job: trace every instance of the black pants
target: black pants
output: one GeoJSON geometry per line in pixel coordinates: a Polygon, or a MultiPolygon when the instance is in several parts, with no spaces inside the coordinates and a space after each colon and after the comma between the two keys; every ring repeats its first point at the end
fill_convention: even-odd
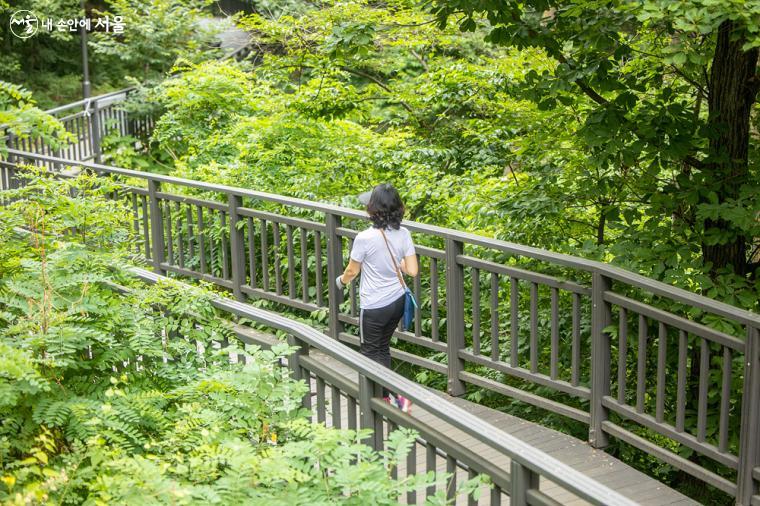
{"type": "Polygon", "coordinates": [[[360,353],[369,358],[389,368],[391,364],[390,349],[390,340],[403,315],[405,302],[405,295],[401,295],[398,299],[386,306],[372,309],[360,309],[360,353]]]}

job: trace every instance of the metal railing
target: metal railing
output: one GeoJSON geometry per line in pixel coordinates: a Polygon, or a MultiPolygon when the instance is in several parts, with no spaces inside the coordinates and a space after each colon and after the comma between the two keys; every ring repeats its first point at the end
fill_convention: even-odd
{"type": "MultiPolygon", "coordinates": [[[[482,499],[484,503],[497,506],[508,496],[509,505],[539,505],[554,506],[558,503],[539,489],[541,480],[548,480],[590,503],[621,506],[634,505],[634,502],[530,445],[506,433],[415,383],[350,349],[311,327],[278,314],[216,295],[210,304],[222,311],[286,333],[288,343],[298,350],[287,359],[287,366],[296,380],[305,380],[310,390],[304,397],[304,406],[313,411],[314,421],[336,428],[373,430],[364,443],[379,451],[387,448],[387,437],[399,427],[412,428],[420,434],[403,463],[391,470],[395,479],[438,470],[445,461],[445,470],[449,477],[443,486],[449,501],[463,500],[457,489],[457,475],[474,478],[481,474],[490,477],[489,494],[482,499]],[[414,400],[415,409],[423,409],[440,421],[457,428],[510,459],[509,471],[494,465],[433,425],[391,407],[380,398],[380,392],[384,387],[414,400]],[[356,382],[310,355],[310,350],[317,350],[358,374],[356,382]],[[424,465],[418,470],[417,451],[424,452],[424,465]]],[[[423,491],[409,490],[403,499],[408,504],[422,503],[438,490],[432,484],[423,491]]],[[[133,274],[146,282],[155,283],[163,277],[142,269],[133,269],[133,274]]],[[[246,344],[268,345],[242,332],[237,335],[246,344]]],[[[479,504],[479,500],[469,495],[467,504],[479,504]]],[[[183,338],[174,334],[173,339],[183,338]]]]}
{"type": "Polygon", "coordinates": [[[27,137],[21,138],[5,130],[2,137],[6,146],[15,149],[61,157],[70,160],[101,162],[103,140],[107,135],[115,133],[122,136],[131,135],[141,139],[147,139],[154,126],[155,121],[152,115],[141,116],[129,115],[123,106],[125,100],[136,91],[134,87],[124,89],[78,101],[45,111],[60,121],[67,132],[73,136],[74,141],[61,148],[55,148],[41,137],[27,137]]]}
{"type": "MultiPolygon", "coordinates": [[[[412,286],[420,303],[412,332],[395,332],[400,344],[392,349],[392,357],[445,376],[450,394],[462,395],[468,383],[502,394],[588,425],[590,444],[603,449],[612,436],[645,451],[748,504],[760,502],[758,472],[760,458],[760,316],[611,265],[426,224],[404,222],[415,237],[421,269],[412,286]],[[673,447],[692,451],[691,459],[679,455],[673,447]]],[[[347,300],[331,281],[339,274],[358,229],[368,226],[365,212],[257,191],[140,172],[10,149],[10,159],[1,165],[0,188],[21,184],[15,173],[15,161],[22,160],[50,167],[77,166],[126,182],[118,197],[127,200],[132,209],[136,252],[148,260],[158,274],[172,273],[208,281],[231,291],[238,300],[261,299],[326,319],[331,337],[357,345],[358,303],[357,284],[352,282],[347,300]]]]}

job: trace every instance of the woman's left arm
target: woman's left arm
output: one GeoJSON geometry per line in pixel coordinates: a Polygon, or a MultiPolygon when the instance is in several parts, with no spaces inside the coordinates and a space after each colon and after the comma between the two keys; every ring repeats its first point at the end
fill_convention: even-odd
{"type": "Polygon", "coordinates": [[[403,273],[408,275],[412,277],[416,277],[418,273],[418,260],[416,254],[412,254],[403,258],[401,262],[400,267],[403,273]]]}

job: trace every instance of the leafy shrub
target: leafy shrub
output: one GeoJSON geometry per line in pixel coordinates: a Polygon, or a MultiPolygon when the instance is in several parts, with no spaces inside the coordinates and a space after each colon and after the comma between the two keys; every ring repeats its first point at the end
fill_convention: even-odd
{"type": "MultiPolygon", "coordinates": [[[[279,361],[294,350],[283,342],[266,351],[256,347],[219,349],[218,343],[231,339],[229,327],[211,307],[208,293],[169,281],[146,287],[126,276],[129,217],[119,202],[103,198],[117,189],[86,173],[63,183],[36,169],[31,169],[24,188],[3,193],[13,199],[0,210],[0,263],[0,466],[0,501],[6,504],[335,504],[395,504],[404,491],[446,479],[431,473],[396,481],[390,478],[390,470],[405,457],[417,434],[399,429],[390,435],[385,452],[376,452],[360,442],[368,432],[330,429],[310,423],[300,401],[307,390],[303,381],[294,381],[279,361]],[[246,352],[246,361],[230,361],[230,355],[246,352]]],[[[431,502],[446,503],[443,490],[431,502]]]]}

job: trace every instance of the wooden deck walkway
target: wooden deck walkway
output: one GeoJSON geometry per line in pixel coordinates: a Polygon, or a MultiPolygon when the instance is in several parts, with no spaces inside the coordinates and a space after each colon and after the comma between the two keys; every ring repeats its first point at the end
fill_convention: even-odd
{"type": "MultiPolygon", "coordinates": [[[[645,506],[666,505],[686,506],[700,504],[602,451],[594,449],[585,442],[562,433],[487,407],[437,391],[431,390],[447,400],[483,419],[498,428],[540,449],[560,461],[645,506]]],[[[488,448],[484,444],[420,408],[413,406],[411,415],[490,461],[508,471],[511,461],[507,456],[488,448]]],[[[548,480],[542,480],[539,488],[559,504],[573,506],[579,506],[587,503],[548,480]]],[[[346,365],[312,349],[309,355],[356,385],[358,375],[346,365]]],[[[336,423],[332,420],[330,408],[326,410],[326,422],[328,426],[348,427],[346,399],[341,395],[341,420],[336,423]]],[[[270,344],[277,341],[271,335],[247,329],[237,333],[262,344],[270,344]]],[[[425,447],[418,443],[416,453],[417,459],[416,470],[425,469],[425,447]]],[[[436,461],[437,472],[446,472],[446,459],[440,456],[436,461]]],[[[456,483],[461,483],[467,479],[466,471],[458,469],[456,483]]],[[[478,504],[489,504],[489,493],[484,489],[478,504]]],[[[402,479],[406,474],[406,463],[400,463],[397,474],[402,479]]],[[[456,505],[468,504],[466,496],[458,495],[456,505]]],[[[509,504],[509,497],[502,495],[500,504],[509,504]]],[[[424,497],[425,489],[417,490],[417,497],[424,497]]],[[[312,379],[312,392],[316,391],[315,379],[312,379]]],[[[331,402],[331,395],[326,395],[327,403],[331,402]]],[[[317,422],[316,413],[312,420],[317,422]]]]}

